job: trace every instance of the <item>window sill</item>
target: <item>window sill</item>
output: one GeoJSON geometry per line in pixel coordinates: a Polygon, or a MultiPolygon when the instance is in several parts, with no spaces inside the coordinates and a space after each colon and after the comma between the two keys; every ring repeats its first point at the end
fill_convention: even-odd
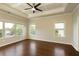
{"type": "Polygon", "coordinates": [[[9,36],[0,38],[0,40],[7,39],[19,37],[19,38],[23,38],[25,36],[21,35],[12,35],[14,36],[9,36]]]}

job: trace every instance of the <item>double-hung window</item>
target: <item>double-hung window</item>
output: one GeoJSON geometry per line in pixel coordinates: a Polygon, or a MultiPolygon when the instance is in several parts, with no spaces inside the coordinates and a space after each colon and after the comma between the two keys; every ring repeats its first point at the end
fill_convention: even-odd
{"type": "Polygon", "coordinates": [[[37,25],[33,24],[31,25],[30,26],[30,35],[35,35],[36,33],[36,26],[37,25]]]}
{"type": "Polygon", "coordinates": [[[60,23],[55,23],[55,33],[57,37],[65,37],[65,32],[64,34],[65,27],[64,29],[65,25],[64,27],[64,22],[60,23]]]}
{"type": "Polygon", "coordinates": [[[5,37],[9,37],[14,36],[15,32],[15,24],[13,23],[4,23],[5,29],[5,37]]]}
{"type": "Polygon", "coordinates": [[[16,30],[15,31],[16,35],[23,35],[23,32],[24,26],[19,24],[16,24],[16,30]]]}

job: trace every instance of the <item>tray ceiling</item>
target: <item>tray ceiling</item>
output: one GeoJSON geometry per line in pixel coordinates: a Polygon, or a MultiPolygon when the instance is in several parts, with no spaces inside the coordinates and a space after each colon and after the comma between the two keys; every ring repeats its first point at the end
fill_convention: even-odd
{"type": "MultiPolygon", "coordinates": [[[[76,3],[77,4],[73,3],[72,4],[66,3],[42,3],[38,8],[44,11],[41,12],[37,11],[35,11],[37,12],[33,14],[32,9],[26,10],[23,9],[31,7],[25,3],[0,3],[0,9],[5,10],[12,13],[19,15],[23,17],[27,17],[25,18],[30,17],[28,18],[33,17],[40,16],[44,15],[53,14],[65,12],[71,12],[75,9],[78,4],[76,3]]],[[[32,3],[31,4],[32,6],[32,3]]],[[[36,2],[36,4],[37,4],[37,3],[36,2]]]]}

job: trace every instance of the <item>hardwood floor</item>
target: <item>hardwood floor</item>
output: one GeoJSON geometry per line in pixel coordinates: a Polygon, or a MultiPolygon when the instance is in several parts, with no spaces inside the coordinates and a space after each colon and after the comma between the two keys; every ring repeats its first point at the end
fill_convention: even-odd
{"type": "Polygon", "coordinates": [[[51,43],[42,41],[32,40],[28,39],[26,40],[12,44],[5,46],[0,48],[0,56],[53,56],[51,55],[58,56],[56,55],[62,56],[60,55],[65,56],[75,56],[79,55],[79,52],[78,52],[70,45],[61,44],[57,43],[51,43]]]}

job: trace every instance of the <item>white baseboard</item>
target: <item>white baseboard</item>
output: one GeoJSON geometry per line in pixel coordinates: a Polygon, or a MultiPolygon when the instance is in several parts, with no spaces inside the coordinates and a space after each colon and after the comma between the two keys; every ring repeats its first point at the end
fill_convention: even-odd
{"type": "MultiPolygon", "coordinates": [[[[41,39],[42,40],[38,39],[40,41],[51,42],[59,43],[64,44],[71,45],[73,44],[68,43],[64,43],[60,42],[52,41],[41,39]]],[[[36,39],[31,39],[34,40],[38,40],[36,39]]]]}
{"type": "Polygon", "coordinates": [[[75,47],[72,45],[73,48],[78,52],[79,52],[79,50],[75,47]]]}

